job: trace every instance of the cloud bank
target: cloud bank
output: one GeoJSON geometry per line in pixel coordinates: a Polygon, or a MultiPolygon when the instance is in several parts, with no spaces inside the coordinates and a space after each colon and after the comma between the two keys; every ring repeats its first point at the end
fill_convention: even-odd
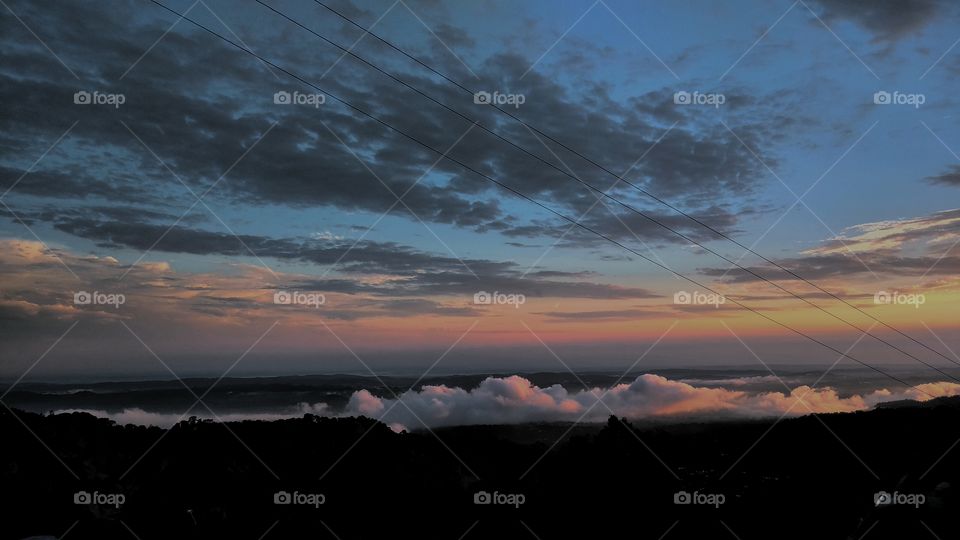
{"type": "Polygon", "coordinates": [[[868,409],[882,402],[909,399],[923,401],[934,397],[960,395],[960,384],[935,382],[904,390],[879,389],[868,394],[842,397],[832,388],[812,388],[806,385],[794,387],[789,393],[773,392],[752,393],[736,390],[697,386],[646,373],[629,383],[622,383],[606,389],[599,388],[570,392],[558,384],[542,389],[519,375],[503,378],[489,377],[473,390],[440,386],[424,386],[421,390],[404,392],[396,399],[378,397],[365,390],[356,391],[347,405],[347,413],[370,416],[386,423],[411,429],[459,425],[498,424],[549,421],[567,421],[602,422],[611,414],[631,418],[662,418],[701,415],[753,418],[803,415],[811,413],[850,412],[868,409]]]}
{"type": "MultiPolygon", "coordinates": [[[[934,382],[907,389],[878,389],[868,394],[841,396],[833,387],[816,388],[806,385],[793,387],[789,392],[752,392],[720,387],[699,386],[651,374],[643,374],[632,381],[613,386],[572,392],[559,385],[540,388],[522,376],[488,377],[471,390],[443,385],[426,385],[417,391],[408,391],[399,395],[399,399],[378,396],[365,389],[354,392],[343,411],[332,411],[326,403],[300,403],[286,411],[219,414],[215,416],[201,409],[184,416],[130,408],[117,412],[83,409],[60,410],[55,413],[85,412],[121,423],[169,427],[192,415],[202,419],[221,421],[263,420],[267,421],[300,417],[304,414],[327,416],[366,416],[380,420],[396,431],[464,425],[497,424],[562,421],[603,422],[612,414],[633,419],[649,418],[674,419],[709,416],[717,418],[756,418],[867,410],[880,403],[906,399],[924,401],[936,397],[960,395],[960,383],[934,382]]],[[[768,377],[754,377],[747,379],[730,379],[724,385],[736,388],[768,377]]],[[[706,384],[722,383],[717,381],[702,381],[706,384]]]]}
{"type": "Polygon", "coordinates": [[[305,414],[330,415],[326,404],[322,403],[313,404],[301,403],[292,409],[284,412],[239,413],[213,414],[199,406],[194,411],[184,414],[164,413],[148,411],[141,408],[126,408],[120,411],[111,411],[75,408],[56,410],[54,414],[86,413],[99,417],[109,419],[122,425],[132,424],[168,428],[180,422],[194,417],[198,419],[222,422],[235,422],[251,420],[256,421],[270,421],[299,418],[305,414]]]}

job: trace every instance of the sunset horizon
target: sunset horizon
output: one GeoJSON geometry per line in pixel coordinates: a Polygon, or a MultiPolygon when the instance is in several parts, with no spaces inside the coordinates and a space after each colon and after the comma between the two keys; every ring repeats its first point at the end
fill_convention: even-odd
{"type": "MultiPolygon", "coordinates": [[[[203,538],[288,522],[287,534],[332,531],[326,500],[354,509],[364,497],[346,471],[431,486],[456,525],[437,530],[454,538],[496,514],[473,515],[479,507],[531,507],[519,534],[567,533],[545,509],[559,504],[557,470],[581,475],[592,490],[613,488],[590,473],[623,458],[657,486],[638,498],[597,499],[596,512],[643,500],[670,510],[645,535],[716,534],[755,537],[771,493],[807,496],[818,481],[847,483],[821,502],[834,538],[937,536],[957,480],[952,425],[960,399],[960,171],[958,6],[946,0],[811,0],[714,2],[355,0],[119,0],[108,3],[3,0],[0,184],[0,428],[12,441],[0,477],[62,502],[62,482],[77,480],[73,504],[52,512],[58,526],[83,523],[76,535],[144,534],[136,493],[158,502],[172,489],[152,476],[171,467],[190,486],[205,472],[275,490],[272,504],[226,492],[165,510],[181,516],[156,535],[203,538]],[[807,468],[805,443],[814,432],[842,457],[818,473],[807,468]],[[886,421],[912,462],[896,464],[876,429],[886,421]],[[312,450],[278,466],[277,454],[299,440],[312,450]],[[194,462],[184,448],[206,442],[221,450],[194,462]],[[292,505],[314,506],[317,515],[280,515],[292,505]],[[700,520],[686,511],[709,506],[721,518],[700,520]],[[115,451],[89,443],[102,435],[115,442],[115,451]],[[371,463],[374,443],[392,449],[371,463]],[[853,507],[830,499],[849,492],[853,507]]],[[[3,538],[54,534],[25,518],[3,538]]],[[[338,523],[343,538],[370,537],[373,525],[338,523]]]]}

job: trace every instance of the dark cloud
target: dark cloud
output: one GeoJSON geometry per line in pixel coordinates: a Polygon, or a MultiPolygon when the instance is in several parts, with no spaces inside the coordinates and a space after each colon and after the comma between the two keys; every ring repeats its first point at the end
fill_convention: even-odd
{"type": "Polygon", "coordinates": [[[54,224],[58,230],[98,242],[102,246],[160,252],[204,255],[251,256],[251,252],[259,257],[312,263],[321,266],[337,265],[336,270],[353,273],[401,275],[398,279],[387,280],[381,285],[370,285],[352,280],[336,279],[302,282],[294,285],[322,291],[398,296],[439,295],[472,295],[481,290],[521,293],[533,297],[624,298],[646,298],[656,296],[643,289],[580,281],[591,274],[582,272],[540,271],[523,274],[525,269],[512,262],[438,256],[399,244],[367,241],[319,241],[310,239],[274,238],[251,235],[234,236],[230,234],[156,223],[75,217],[69,217],[54,224]]]}
{"type": "Polygon", "coordinates": [[[11,193],[63,199],[81,199],[92,197],[117,201],[142,201],[147,199],[147,191],[129,183],[119,185],[79,170],[46,171],[42,170],[23,175],[23,171],[13,168],[0,166],[0,173],[5,183],[0,192],[12,187],[11,193]],[[20,182],[15,181],[22,176],[20,182]]]}
{"type": "MultiPolygon", "coordinates": [[[[350,294],[360,294],[397,297],[426,295],[471,297],[482,290],[507,294],[522,294],[529,297],[612,299],[630,299],[653,298],[659,296],[642,288],[619,286],[593,282],[577,281],[578,273],[556,274],[557,279],[524,276],[520,268],[513,266],[506,266],[498,272],[479,272],[474,268],[475,276],[461,267],[458,271],[434,272],[419,272],[401,279],[388,280],[376,285],[372,285],[344,279],[308,279],[291,283],[291,287],[297,287],[312,290],[350,294]]],[[[466,261],[473,268],[478,261],[466,261]]]]}
{"type": "Polygon", "coordinates": [[[822,9],[821,17],[828,22],[839,19],[849,20],[872,32],[876,40],[892,41],[916,32],[934,20],[946,9],[951,6],[945,1],[941,0],[814,0],[822,9]]]}
{"type": "Polygon", "coordinates": [[[476,43],[472,37],[461,29],[446,23],[439,23],[432,29],[434,34],[446,45],[457,49],[470,48],[475,47],[476,43]]]}
{"type": "MultiPolygon", "coordinates": [[[[645,247],[635,244],[638,240],[660,246],[667,244],[689,244],[680,234],[701,243],[720,237],[678,213],[647,208],[641,202],[630,205],[644,215],[604,199],[598,203],[595,198],[591,206],[582,207],[580,202],[571,216],[580,224],[608,237],[635,248],[645,247]]],[[[569,248],[597,247],[597,239],[594,234],[567,221],[559,219],[555,221],[533,221],[529,224],[504,226],[501,231],[505,236],[531,238],[554,237],[556,247],[569,248]]],[[[738,233],[738,218],[745,213],[732,214],[728,209],[714,207],[692,212],[695,218],[728,236],[738,233]]],[[[510,245],[524,246],[515,242],[510,245]]]]}
{"type": "Polygon", "coordinates": [[[649,318],[663,318],[665,314],[661,311],[642,309],[624,309],[622,310],[606,310],[571,312],[547,312],[537,313],[537,315],[543,315],[558,322],[583,321],[619,321],[649,318]]]}
{"type": "Polygon", "coordinates": [[[960,187],[960,165],[952,165],[947,171],[939,175],[928,177],[925,179],[930,183],[956,187],[960,187]]]}
{"type": "MultiPolygon", "coordinates": [[[[401,299],[360,299],[323,306],[322,312],[318,312],[324,319],[343,320],[349,321],[382,317],[399,318],[422,316],[471,317],[480,317],[484,312],[473,306],[449,306],[431,300],[419,298],[403,298],[401,299]]],[[[234,316],[237,309],[242,309],[247,313],[269,309],[263,305],[250,299],[225,296],[205,295],[191,302],[190,309],[196,312],[217,317],[227,317],[234,316]]],[[[288,309],[293,312],[303,310],[298,306],[269,306],[270,309],[288,309]]]]}
{"type": "MultiPolygon", "coordinates": [[[[118,248],[131,248],[143,251],[150,249],[159,252],[205,255],[250,256],[250,251],[259,256],[287,260],[309,261],[321,265],[331,265],[339,259],[344,268],[370,273],[387,272],[399,273],[427,269],[436,271],[463,267],[459,259],[437,257],[392,243],[361,242],[345,256],[342,256],[352,244],[290,239],[277,239],[252,235],[239,235],[173,226],[141,222],[102,221],[94,219],[72,218],[55,223],[55,229],[118,248]]],[[[474,261],[478,266],[495,267],[495,263],[474,261]]]]}
{"type": "Polygon", "coordinates": [[[471,306],[447,306],[427,299],[395,299],[397,300],[369,301],[364,301],[344,307],[336,307],[324,310],[323,317],[341,320],[352,320],[382,317],[404,318],[425,315],[461,317],[479,317],[483,315],[483,311],[471,306]]]}
{"type": "Polygon", "coordinates": [[[471,295],[481,289],[490,292],[519,293],[529,297],[584,298],[609,299],[651,298],[660,296],[641,288],[620,286],[580,281],[562,281],[530,278],[512,268],[511,271],[493,275],[478,273],[479,279],[468,273],[458,272],[450,272],[435,274],[420,273],[408,280],[404,280],[401,284],[410,287],[419,294],[430,294],[441,295],[450,294],[471,295]]]}
{"type": "MultiPolygon", "coordinates": [[[[482,179],[430,153],[380,125],[331,101],[318,108],[272,104],[274,91],[307,91],[294,81],[273,76],[262,64],[182,22],[121,80],[117,80],[172,23],[170,15],[121,1],[100,13],[96,4],[68,1],[12,4],[29,24],[47,29],[44,39],[82,79],[77,81],[11,17],[2,19],[6,68],[0,70],[0,101],[16,104],[0,120],[4,132],[20,134],[0,149],[0,161],[11,175],[41,150],[28,141],[53,141],[65,128],[63,118],[79,119],[65,157],[25,180],[20,193],[46,197],[98,198],[146,203],[165,196],[188,197],[181,185],[160,165],[152,151],[198,193],[220,181],[209,196],[249,205],[275,204],[296,207],[334,207],[343,211],[393,212],[403,216],[486,231],[543,234],[545,227],[529,227],[531,218],[504,203],[512,198],[482,179]],[[127,102],[119,108],[74,105],[73,93],[81,89],[124,93],[127,102]],[[125,122],[149,147],[149,152],[119,122],[125,122]],[[407,208],[395,199],[403,193],[407,208]]],[[[503,52],[477,66],[477,88],[524,93],[528,101],[517,114],[619,172],[639,159],[680,115],[670,105],[671,89],[620,103],[601,90],[575,93],[553,77],[533,72],[521,79],[530,59],[503,52]]],[[[516,188],[575,214],[596,200],[583,186],[521,153],[348,57],[323,79],[322,86],[424,140],[428,144],[516,188]]],[[[701,210],[727,198],[745,199],[766,176],[761,164],[720,125],[678,125],[629,173],[632,179],[650,190],[701,210]]],[[[256,5],[235,9],[264,23],[252,28],[230,24],[252,48],[315,81],[341,54],[256,5]]],[[[549,142],[549,150],[526,128],[472,102],[471,97],[420,73],[402,73],[406,80],[501,132],[564,170],[570,165],[578,177],[605,189],[613,180],[549,142]]],[[[772,127],[750,121],[738,134],[761,154],[772,127]]],[[[347,43],[356,30],[313,21],[312,26],[347,43]]],[[[427,55],[441,63],[459,63],[431,37],[427,55]]],[[[194,16],[229,35],[211,16],[198,7],[194,16]]],[[[638,225],[633,233],[663,238],[662,231],[638,225]]],[[[623,229],[617,220],[604,218],[608,223],[593,223],[601,230],[623,229]]],[[[470,47],[473,41],[461,30],[457,46],[470,47]]],[[[434,29],[447,36],[458,29],[439,23],[434,29]]],[[[373,46],[362,52],[378,62],[379,47],[373,46]]],[[[220,15],[235,15],[218,3],[210,4],[220,15]]],[[[731,209],[725,219],[734,224],[737,212],[731,209]]],[[[631,193],[621,185],[614,193],[623,196],[631,193]]]]}

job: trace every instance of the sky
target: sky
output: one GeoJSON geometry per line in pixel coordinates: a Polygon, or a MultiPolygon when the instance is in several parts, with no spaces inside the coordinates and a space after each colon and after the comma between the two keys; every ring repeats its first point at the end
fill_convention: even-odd
{"type": "Polygon", "coordinates": [[[876,322],[889,324],[955,360],[960,341],[955,312],[960,293],[960,134],[954,81],[960,72],[960,5],[940,0],[807,0],[794,2],[442,1],[333,1],[327,4],[466,88],[456,87],[313,1],[160,1],[263,58],[258,60],[147,0],[104,2],[6,0],[1,13],[0,182],[0,379],[107,378],[182,375],[626,369],[631,366],[831,365],[845,353],[875,365],[917,366],[916,361],[878,341],[877,336],[938,367],[952,364],[876,322]],[[848,302],[840,302],[653,199],[650,194],[848,302]],[[477,100],[488,94],[522,123],[477,100]],[[811,306],[753,275],[757,273],[829,312],[811,306]]]}

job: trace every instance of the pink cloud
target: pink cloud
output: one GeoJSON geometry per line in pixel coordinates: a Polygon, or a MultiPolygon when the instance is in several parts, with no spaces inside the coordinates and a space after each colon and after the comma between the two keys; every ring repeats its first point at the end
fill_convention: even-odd
{"type": "MultiPolygon", "coordinates": [[[[722,415],[730,417],[763,417],[796,416],[812,413],[847,412],[866,410],[882,402],[906,399],[926,400],[929,396],[913,388],[901,391],[879,389],[868,394],[843,397],[834,389],[798,386],[787,392],[755,392],[696,386],[647,373],[629,383],[619,384],[609,389],[593,388],[589,390],[570,392],[559,385],[541,388],[520,376],[501,378],[489,377],[472,390],[442,386],[425,386],[419,391],[408,391],[399,396],[402,404],[389,397],[377,397],[366,390],[355,392],[345,414],[360,414],[380,419],[387,423],[412,429],[453,425],[500,424],[546,421],[571,421],[602,422],[611,414],[633,418],[676,417],[687,415],[722,415]]],[[[922,390],[934,396],[960,395],[960,384],[937,382],[918,386],[922,390]]]]}

